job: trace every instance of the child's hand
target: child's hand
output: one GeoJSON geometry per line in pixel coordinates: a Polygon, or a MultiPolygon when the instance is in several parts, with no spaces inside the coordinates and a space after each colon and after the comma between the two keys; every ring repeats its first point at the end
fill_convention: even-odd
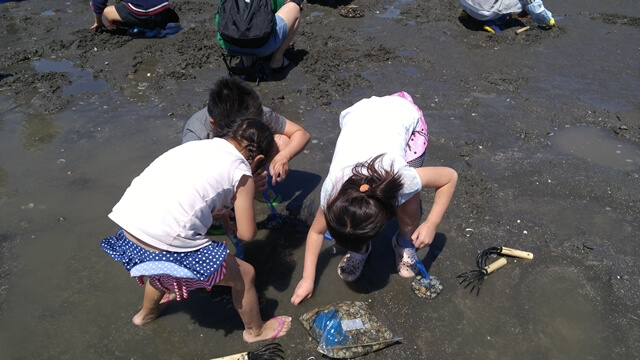
{"type": "Polygon", "coordinates": [[[101,28],[104,28],[105,26],[102,20],[102,15],[94,14],[95,18],[95,22],[93,26],[92,25],[91,30],[97,30],[101,28]]]}
{"type": "Polygon", "coordinates": [[[415,247],[419,249],[430,245],[434,239],[436,230],[436,226],[431,225],[430,223],[424,222],[415,230],[411,236],[412,242],[415,247]]]}
{"type": "Polygon", "coordinates": [[[263,191],[267,189],[268,185],[268,175],[267,171],[261,171],[253,175],[253,177],[255,185],[255,195],[260,195],[263,191]]]}
{"type": "Polygon", "coordinates": [[[237,231],[237,227],[235,222],[231,222],[230,217],[234,217],[234,213],[230,210],[228,211],[223,213],[212,215],[213,220],[214,219],[218,219],[220,220],[222,224],[226,234],[230,235],[234,235],[237,231]]]}
{"type": "Polygon", "coordinates": [[[272,176],[272,183],[271,185],[275,186],[277,182],[281,182],[285,179],[288,174],[289,170],[288,160],[286,156],[281,153],[277,154],[270,163],[269,172],[272,176]]]}
{"type": "Polygon", "coordinates": [[[313,292],[314,284],[314,280],[308,281],[303,278],[298,284],[291,299],[291,303],[294,305],[297,305],[301,302],[311,297],[313,292]]]}
{"type": "Polygon", "coordinates": [[[105,28],[105,25],[101,22],[99,23],[94,23],[94,25],[89,29],[96,31],[101,28],[105,28]]]}

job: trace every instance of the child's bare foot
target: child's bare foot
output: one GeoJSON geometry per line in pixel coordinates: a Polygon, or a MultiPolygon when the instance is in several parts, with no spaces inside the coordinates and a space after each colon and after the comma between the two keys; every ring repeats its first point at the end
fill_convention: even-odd
{"type": "Polygon", "coordinates": [[[263,326],[260,334],[250,334],[249,331],[244,330],[243,335],[243,340],[249,343],[265,340],[275,339],[284,335],[287,333],[291,326],[291,322],[292,318],[288,316],[280,316],[269,319],[263,326]]]}
{"type": "Polygon", "coordinates": [[[142,309],[141,311],[133,317],[132,322],[135,324],[140,326],[145,324],[155,319],[159,316],[159,308],[158,310],[149,312],[145,314],[142,309]]]}

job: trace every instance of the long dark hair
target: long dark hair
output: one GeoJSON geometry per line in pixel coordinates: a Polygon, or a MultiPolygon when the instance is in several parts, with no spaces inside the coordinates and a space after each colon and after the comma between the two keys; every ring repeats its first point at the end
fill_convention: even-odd
{"type": "Polygon", "coordinates": [[[383,229],[387,221],[396,216],[397,197],[403,186],[401,176],[395,172],[392,166],[388,169],[382,168],[382,159],[385,154],[380,154],[364,162],[360,162],[353,167],[352,174],[344,183],[338,192],[328,203],[325,212],[326,220],[329,232],[339,246],[351,251],[361,252],[366,244],[375,238],[383,229]]]}
{"type": "Polygon", "coordinates": [[[228,137],[232,139],[242,146],[248,151],[247,160],[250,164],[258,155],[264,155],[264,159],[258,163],[253,165],[255,169],[262,169],[270,162],[275,155],[277,149],[272,131],[263,121],[251,118],[246,118],[237,121],[235,126],[228,137]]]}

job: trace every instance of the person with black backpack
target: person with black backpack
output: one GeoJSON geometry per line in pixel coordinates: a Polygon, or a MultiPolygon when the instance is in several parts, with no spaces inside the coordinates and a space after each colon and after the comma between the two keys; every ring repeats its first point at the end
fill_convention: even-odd
{"type": "Polygon", "coordinates": [[[282,0],[221,0],[216,17],[216,24],[218,31],[218,40],[225,51],[231,55],[243,56],[244,66],[250,67],[255,57],[264,58],[271,56],[269,65],[272,72],[282,72],[291,62],[283,56],[292,41],[299,26],[301,7],[303,0],[292,0],[284,4],[282,0]]]}

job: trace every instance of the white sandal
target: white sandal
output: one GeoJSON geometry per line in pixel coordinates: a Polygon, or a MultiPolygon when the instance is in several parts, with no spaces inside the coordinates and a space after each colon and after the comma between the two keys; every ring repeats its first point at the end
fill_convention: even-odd
{"type": "Polygon", "coordinates": [[[403,277],[408,278],[414,277],[420,272],[415,262],[420,261],[414,248],[406,248],[401,246],[398,242],[398,231],[392,239],[392,245],[394,250],[396,254],[396,263],[399,275],[403,277]]]}
{"type": "Polygon", "coordinates": [[[339,275],[343,280],[351,282],[357,279],[360,275],[364,266],[364,264],[370,252],[372,247],[369,242],[367,251],[363,254],[355,252],[350,251],[344,256],[339,265],[337,269],[339,275]]]}

